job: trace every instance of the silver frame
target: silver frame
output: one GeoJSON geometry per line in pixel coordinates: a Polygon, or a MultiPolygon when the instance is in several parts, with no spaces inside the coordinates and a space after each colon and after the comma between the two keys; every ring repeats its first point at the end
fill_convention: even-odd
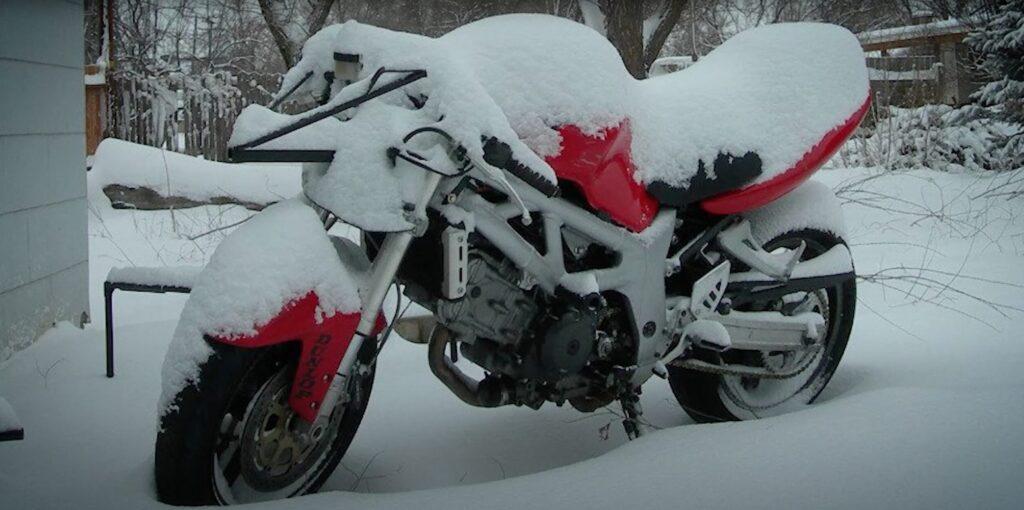
{"type": "Polygon", "coordinates": [[[632,378],[637,386],[649,378],[657,361],[666,353],[670,339],[665,330],[666,306],[664,281],[666,274],[666,260],[676,223],[676,210],[667,208],[661,210],[647,229],[638,234],[598,218],[594,214],[563,199],[548,197],[522,181],[508,176],[509,183],[522,200],[526,209],[541,216],[545,235],[545,254],[541,254],[509,225],[508,221],[522,214],[522,207],[510,201],[494,205],[473,191],[464,191],[454,203],[440,207],[457,207],[472,215],[476,232],[483,236],[548,292],[554,292],[568,273],[564,265],[562,228],[567,228],[619,254],[619,261],[613,267],[570,273],[579,276],[593,275],[601,292],[613,291],[622,294],[629,303],[633,329],[637,339],[637,369],[632,378]]]}

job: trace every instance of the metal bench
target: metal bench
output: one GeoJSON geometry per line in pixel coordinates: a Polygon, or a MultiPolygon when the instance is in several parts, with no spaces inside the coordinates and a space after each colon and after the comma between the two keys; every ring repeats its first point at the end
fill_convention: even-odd
{"type": "Polygon", "coordinates": [[[110,378],[114,377],[114,351],[112,298],[115,290],[134,292],[157,293],[190,293],[195,280],[202,268],[201,266],[176,266],[150,267],[135,266],[131,267],[116,267],[111,269],[104,284],[105,324],[106,352],[106,376],[110,378]]]}

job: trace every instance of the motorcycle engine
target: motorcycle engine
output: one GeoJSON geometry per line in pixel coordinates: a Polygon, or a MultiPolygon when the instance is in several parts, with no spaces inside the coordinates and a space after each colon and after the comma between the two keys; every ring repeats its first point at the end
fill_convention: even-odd
{"type": "Polygon", "coordinates": [[[463,298],[456,300],[439,300],[436,311],[438,320],[456,334],[461,344],[461,352],[470,360],[491,372],[505,375],[516,380],[534,380],[547,383],[564,383],[578,374],[597,354],[599,311],[594,306],[578,303],[576,299],[555,299],[540,292],[538,288],[522,289],[523,273],[508,261],[499,261],[485,252],[474,250],[469,253],[467,291],[463,298]]]}
{"type": "Polygon", "coordinates": [[[516,282],[521,280],[521,273],[508,260],[503,263],[483,252],[474,250],[469,253],[467,265],[468,278],[465,297],[455,300],[439,300],[436,311],[438,320],[456,334],[460,341],[474,343],[479,336],[501,344],[517,344],[526,332],[537,313],[536,297],[528,294],[516,282]]]}

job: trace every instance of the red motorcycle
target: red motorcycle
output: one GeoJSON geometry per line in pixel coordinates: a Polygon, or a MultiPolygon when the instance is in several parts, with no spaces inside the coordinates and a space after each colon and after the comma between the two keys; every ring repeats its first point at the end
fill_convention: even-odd
{"type": "Polygon", "coordinates": [[[430,369],[460,400],[478,407],[570,405],[586,413],[618,402],[629,438],[644,433],[639,388],[652,377],[667,379],[682,408],[700,423],[774,415],[813,402],[835,372],[847,344],[855,311],[855,274],[837,200],[827,187],[807,180],[853,132],[867,109],[869,90],[863,56],[855,37],[840,27],[817,24],[777,24],[741,33],[684,71],[639,81],[629,76],[613,47],[595,31],[567,20],[536,14],[483,19],[436,39],[349,23],[326,28],[309,40],[270,108],[251,106],[237,120],[230,148],[233,160],[303,162],[303,195],[265,209],[224,240],[194,286],[165,361],[155,475],[160,500],[175,504],[220,504],[266,500],[315,492],[332,472],[353,439],[371,395],[377,357],[396,328],[406,325],[397,312],[389,324],[381,309],[391,287],[432,313],[429,333],[404,335],[426,343],[430,369]],[[459,355],[484,369],[486,376],[473,379],[454,364],[459,355]],[[339,221],[360,229],[358,240],[334,235],[330,230],[339,221]],[[291,116],[273,110],[284,103],[312,107],[291,116]]]}

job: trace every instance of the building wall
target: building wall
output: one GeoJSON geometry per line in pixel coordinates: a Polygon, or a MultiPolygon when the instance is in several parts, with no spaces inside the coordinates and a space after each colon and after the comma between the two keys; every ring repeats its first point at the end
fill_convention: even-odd
{"type": "Polygon", "coordinates": [[[56,321],[69,320],[77,324],[88,310],[87,215],[84,137],[83,50],[83,6],[81,1],[52,0],[1,0],[0,5],[0,362],[30,343],[56,321]]]}

